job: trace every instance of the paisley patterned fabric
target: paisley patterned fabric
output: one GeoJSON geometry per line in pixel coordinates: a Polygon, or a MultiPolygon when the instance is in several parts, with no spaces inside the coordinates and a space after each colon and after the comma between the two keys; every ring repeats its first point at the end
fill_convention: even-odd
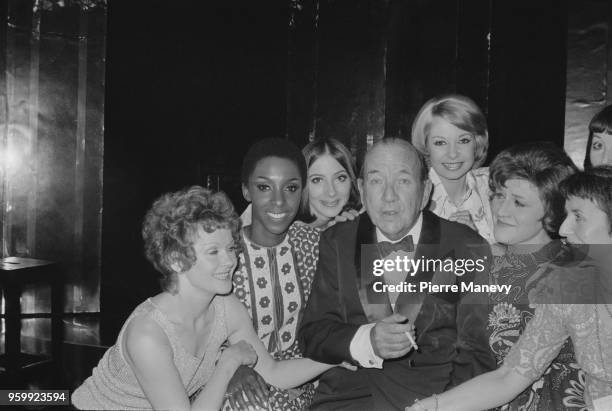
{"type": "MultiPolygon", "coordinates": [[[[531,303],[532,297],[538,289],[538,284],[548,277],[555,266],[549,263],[553,261],[560,263],[569,256],[569,250],[558,241],[552,241],[534,253],[526,254],[516,254],[508,253],[495,257],[491,270],[491,284],[508,284],[512,286],[508,294],[498,293],[491,295],[487,331],[489,335],[489,345],[496,358],[498,365],[502,363],[534,316],[534,307],[531,303]]],[[[540,378],[511,402],[500,408],[502,410],[576,410],[585,409],[583,396],[584,388],[584,375],[576,363],[572,342],[564,338],[558,347],[558,353],[540,378]]]]}
{"type": "Polygon", "coordinates": [[[458,211],[469,211],[470,214],[479,234],[491,244],[495,242],[493,231],[493,221],[492,214],[489,202],[489,188],[488,184],[489,174],[488,168],[484,167],[469,171],[466,175],[466,181],[468,186],[468,190],[459,205],[455,205],[450,199],[439,177],[432,167],[429,172],[429,177],[433,185],[433,190],[429,206],[430,211],[442,218],[446,219],[458,211]]]}
{"type": "MultiPolygon", "coordinates": [[[[242,251],[239,257],[239,266],[233,278],[234,293],[245,306],[251,317],[257,334],[274,358],[278,360],[300,358],[301,354],[296,338],[297,327],[309,296],[318,258],[318,244],[320,231],[296,221],[290,227],[284,240],[275,247],[262,247],[252,242],[246,235],[243,228],[241,236],[242,251]]],[[[291,390],[282,390],[272,387],[272,409],[307,409],[314,395],[314,384],[306,384],[300,388],[291,390]]]]}
{"type": "Polygon", "coordinates": [[[612,394],[612,305],[582,304],[578,305],[542,304],[536,306],[534,319],[528,325],[519,341],[512,349],[503,364],[530,379],[534,379],[545,372],[544,379],[552,373],[566,380],[565,384],[561,381],[549,378],[553,389],[563,390],[563,404],[557,404],[542,396],[539,409],[593,409],[593,400],[612,394]],[[575,347],[577,364],[570,364],[572,367],[579,367],[583,372],[577,374],[573,368],[565,376],[557,371],[559,366],[555,364],[566,343],[569,336],[575,347]],[[586,384],[583,400],[581,392],[586,384]],[[552,366],[547,365],[553,360],[552,366]],[[568,378],[575,375],[578,378],[568,378]]]}

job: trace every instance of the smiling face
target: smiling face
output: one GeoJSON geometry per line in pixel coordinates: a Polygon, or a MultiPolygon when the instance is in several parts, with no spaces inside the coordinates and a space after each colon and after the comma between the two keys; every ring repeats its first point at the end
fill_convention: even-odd
{"type": "Polygon", "coordinates": [[[497,242],[507,245],[527,245],[546,244],[551,240],[543,225],[543,220],[545,213],[544,205],[540,198],[537,187],[525,179],[510,179],[505,182],[505,187],[500,187],[492,194],[491,205],[494,223],[494,235],[497,242]]]}
{"type": "Polygon", "coordinates": [[[251,174],[248,183],[242,187],[244,196],[247,201],[252,202],[252,209],[251,240],[262,246],[270,247],[279,244],[283,239],[298,210],[302,191],[301,177],[297,165],[287,159],[276,157],[267,157],[258,161],[251,174]]]}
{"type": "Polygon", "coordinates": [[[363,173],[363,178],[358,181],[359,189],[362,201],[374,225],[380,229],[385,236],[391,240],[398,240],[407,234],[412,227],[427,202],[427,198],[423,193],[429,193],[431,186],[429,180],[422,182],[416,152],[398,144],[381,144],[371,149],[366,156],[363,173]]]}
{"type": "Polygon", "coordinates": [[[605,133],[594,133],[593,136],[590,149],[590,159],[592,166],[607,165],[612,165],[612,134],[605,133]]]}
{"type": "Polygon", "coordinates": [[[472,169],[475,159],[475,152],[476,144],[474,135],[455,126],[441,117],[433,117],[429,132],[426,141],[427,149],[431,165],[442,180],[456,180],[465,177],[466,173],[472,169]]]}
{"type": "Polygon", "coordinates": [[[351,181],[347,171],[335,158],[328,154],[324,154],[312,163],[308,171],[308,181],[307,183],[309,196],[308,199],[311,212],[317,218],[317,222],[325,223],[339,214],[348,201],[351,190],[351,181]]]}
{"type": "MultiPolygon", "coordinates": [[[[179,281],[183,282],[187,282],[194,288],[208,292],[212,294],[220,294],[222,295],[230,293],[232,288],[232,275],[236,266],[237,261],[236,252],[236,245],[234,241],[230,230],[221,228],[217,229],[210,234],[205,231],[199,226],[194,236],[193,246],[196,259],[194,264],[187,270],[179,274],[179,281]]],[[[181,284],[178,289],[182,289],[181,284]]]]}
{"type": "Polygon", "coordinates": [[[570,196],[566,201],[565,207],[567,215],[560,229],[560,235],[566,237],[569,242],[573,244],[612,244],[612,237],[610,233],[610,222],[606,214],[597,204],[590,200],[572,196],[570,196]]]}

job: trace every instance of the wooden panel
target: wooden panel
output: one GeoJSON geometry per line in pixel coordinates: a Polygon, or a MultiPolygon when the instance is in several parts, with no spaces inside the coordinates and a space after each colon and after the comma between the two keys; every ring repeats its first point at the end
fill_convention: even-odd
{"type": "Polygon", "coordinates": [[[538,140],[552,141],[562,147],[564,130],[566,58],[567,20],[567,0],[547,0],[537,1],[519,0],[510,2],[496,1],[492,3],[491,55],[489,101],[490,159],[503,148],[522,142],[538,140]]]}
{"type": "Polygon", "coordinates": [[[612,59],[612,3],[602,0],[569,1],[567,76],[567,91],[565,115],[565,149],[579,167],[583,166],[588,134],[588,125],[595,114],[608,104],[612,104],[612,65],[608,59],[612,59]]]}

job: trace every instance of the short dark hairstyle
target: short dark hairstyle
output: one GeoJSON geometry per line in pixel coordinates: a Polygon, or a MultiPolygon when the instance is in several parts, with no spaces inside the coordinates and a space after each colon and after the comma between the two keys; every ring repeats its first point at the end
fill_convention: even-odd
{"type": "Polygon", "coordinates": [[[600,111],[594,116],[589,124],[589,133],[587,141],[586,152],[583,165],[585,170],[587,170],[593,167],[590,158],[590,154],[592,143],[594,133],[601,133],[612,134],[612,105],[609,105],[600,111]]]}
{"type": "MultiPolygon", "coordinates": [[[[359,193],[357,187],[357,178],[355,172],[354,162],[351,154],[347,147],[337,140],[333,138],[318,139],[307,144],[302,151],[306,164],[308,170],[317,159],[327,154],[333,157],[346,171],[351,181],[351,189],[348,201],[344,208],[345,210],[350,209],[358,210],[361,208],[359,193]]],[[[310,223],[316,220],[316,216],[312,215],[310,211],[308,186],[306,183],[303,190],[298,219],[306,223],[310,223]]]]}
{"type": "Polygon", "coordinates": [[[542,223],[545,230],[551,238],[559,238],[558,231],[565,217],[564,198],[559,189],[559,183],[577,171],[572,161],[562,149],[549,142],[532,142],[511,147],[500,152],[491,163],[489,170],[490,174],[489,180],[490,192],[494,192],[505,185],[506,181],[510,179],[521,179],[529,181],[537,188],[544,207],[545,213],[542,223]]]}
{"type": "Polygon", "coordinates": [[[251,146],[244,157],[241,174],[241,182],[246,185],[258,162],[264,158],[275,157],[285,159],[295,164],[300,174],[302,185],[303,188],[306,183],[307,170],[305,160],[299,148],[293,143],[287,139],[275,138],[267,138],[258,141],[251,146]]]}
{"type": "Polygon", "coordinates": [[[612,233],[612,166],[606,165],[591,168],[587,170],[571,175],[561,183],[560,190],[567,201],[571,196],[590,201],[597,205],[607,216],[609,224],[609,232],[612,233]]]}
{"type": "Polygon", "coordinates": [[[229,198],[222,192],[214,192],[196,185],[183,190],[164,194],[156,200],[144,218],[142,232],[146,257],[162,276],[160,283],[163,290],[176,294],[177,288],[177,272],[172,268],[172,264],[177,264],[182,272],[192,267],[196,260],[195,252],[193,248],[194,238],[199,225],[205,232],[211,233],[220,228],[225,228],[231,231],[234,240],[238,245],[241,222],[229,198]]]}

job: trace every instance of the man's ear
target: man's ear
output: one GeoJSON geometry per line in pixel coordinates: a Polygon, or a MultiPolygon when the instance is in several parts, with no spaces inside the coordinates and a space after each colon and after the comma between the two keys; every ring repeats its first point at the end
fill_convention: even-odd
{"type": "Polygon", "coordinates": [[[425,209],[429,201],[432,191],[432,187],[433,187],[430,179],[428,177],[423,184],[423,197],[421,206],[421,210],[425,209]]]}
{"type": "Polygon", "coordinates": [[[246,185],[244,183],[241,185],[242,189],[242,193],[245,200],[250,203],[252,201],[250,197],[250,194],[246,185]]]}
{"type": "Polygon", "coordinates": [[[358,178],[357,181],[357,186],[359,193],[362,206],[365,206],[364,195],[364,190],[363,186],[364,182],[362,178],[358,178]]]}

